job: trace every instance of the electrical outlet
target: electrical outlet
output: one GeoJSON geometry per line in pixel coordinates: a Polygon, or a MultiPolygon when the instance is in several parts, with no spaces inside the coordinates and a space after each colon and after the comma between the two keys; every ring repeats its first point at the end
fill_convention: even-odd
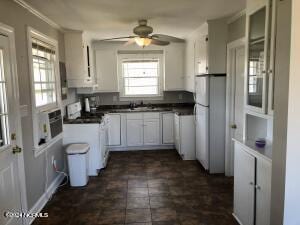
{"type": "Polygon", "coordinates": [[[118,101],[117,96],[113,96],[113,102],[114,102],[118,101]]]}
{"type": "Polygon", "coordinates": [[[179,100],[182,100],[183,99],[183,95],[181,94],[179,94],[178,97],[179,100]]]}

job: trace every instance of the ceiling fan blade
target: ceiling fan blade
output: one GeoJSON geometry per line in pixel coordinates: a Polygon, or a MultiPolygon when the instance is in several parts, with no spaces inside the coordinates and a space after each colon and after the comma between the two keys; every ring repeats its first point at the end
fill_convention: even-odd
{"type": "Polygon", "coordinates": [[[170,42],[168,41],[164,41],[156,39],[151,39],[151,44],[162,46],[165,46],[170,44],[170,42]]]}
{"type": "Polygon", "coordinates": [[[128,46],[135,43],[135,39],[133,38],[129,39],[124,45],[124,46],[128,46]]]}
{"type": "Polygon", "coordinates": [[[119,37],[113,38],[103,39],[99,41],[104,41],[117,40],[126,39],[130,39],[135,37],[137,36],[128,36],[124,37],[119,37]]]}
{"type": "Polygon", "coordinates": [[[174,42],[181,43],[186,42],[184,41],[186,40],[175,37],[167,35],[161,34],[156,34],[152,35],[152,38],[157,39],[164,41],[174,42]]]}

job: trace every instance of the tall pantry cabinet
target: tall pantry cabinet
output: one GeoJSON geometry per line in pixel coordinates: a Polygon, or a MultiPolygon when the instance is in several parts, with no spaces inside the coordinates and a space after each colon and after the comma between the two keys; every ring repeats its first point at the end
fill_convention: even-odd
{"type": "Polygon", "coordinates": [[[247,0],[246,19],[246,39],[245,94],[246,92],[244,116],[245,120],[243,140],[235,140],[234,149],[234,216],[241,225],[270,225],[271,180],[272,170],[272,149],[273,127],[273,91],[275,71],[274,70],[276,30],[276,0],[247,0]],[[268,141],[264,148],[257,148],[254,141],[262,137],[268,141]]]}

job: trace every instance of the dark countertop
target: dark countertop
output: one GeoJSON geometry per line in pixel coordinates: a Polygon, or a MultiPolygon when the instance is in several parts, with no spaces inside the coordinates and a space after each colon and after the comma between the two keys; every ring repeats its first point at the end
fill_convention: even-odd
{"type": "Polygon", "coordinates": [[[65,124],[69,124],[92,123],[101,123],[102,119],[105,114],[112,113],[131,113],[154,112],[173,112],[180,116],[189,115],[193,115],[194,105],[195,104],[180,103],[178,104],[160,104],[152,105],[144,106],[146,105],[141,106],[137,106],[137,107],[132,109],[127,106],[129,105],[120,105],[102,106],[97,108],[95,112],[91,112],[89,113],[83,112],[81,117],[76,119],[70,120],[65,118],[64,121],[65,124]]]}
{"type": "Polygon", "coordinates": [[[251,154],[257,157],[261,157],[271,162],[272,160],[272,146],[268,145],[267,144],[264,148],[260,148],[255,145],[255,141],[248,140],[246,141],[235,139],[232,140],[242,145],[245,149],[246,150],[251,154]]]}

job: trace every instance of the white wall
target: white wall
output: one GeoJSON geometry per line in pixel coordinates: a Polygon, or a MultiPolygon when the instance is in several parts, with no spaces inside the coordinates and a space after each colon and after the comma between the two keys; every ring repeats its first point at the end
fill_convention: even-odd
{"type": "Polygon", "coordinates": [[[282,225],[283,221],[285,185],[286,149],[287,139],[288,100],[289,96],[289,81],[290,59],[290,33],[291,25],[290,27],[291,19],[291,0],[281,1],[277,0],[277,22],[276,43],[275,76],[274,101],[274,113],[273,136],[272,170],[272,182],[271,205],[271,225],[282,225]]]}
{"type": "MultiPolygon", "coordinates": [[[[20,105],[28,105],[28,108],[31,109],[31,96],[29,67],[27,37],[27,26],[30,26],[44,34],[57,40],[59,44],[59,60],[64,62],[64,55],[63,34],[59,30],[55,29],[12,0],[0,0],[0,22],[9,25],[15,29],[15,35],[17,63],[18,76],[20,99],[20,105]]],[[[33,146],[33,133],[31,111],[29,114],[22,118],[22,134],[24,154],[25,174],[28,206],[29,210],[38,200],[44,192],[45,184],[46,180],[45,176],[47,167],[49,176],[48,185],[54,180],[57,175],[51,167],[50,160],[53,154],[57,160],[57,166],[62,170],[64,166],[64,152],[61,141],[55,144],[48,149],[48,165],[46,165],[46,154],[44,153],[37,157],[34,157],[33,146]]]]}
{"type": "Polygon", "coordinates": [[[288,118],[287,141],[286,164],[285,198],[284,211],[284,225],[300,225],[300,209],[299,205],[300,199],[300,147],[299,143],[300,137],[300,102],[299,98],[300,94],[300,42],[300,0],[292,0],[292,18],[291,51],[290,66],[289,93],[289,97],[288,118]]]}

